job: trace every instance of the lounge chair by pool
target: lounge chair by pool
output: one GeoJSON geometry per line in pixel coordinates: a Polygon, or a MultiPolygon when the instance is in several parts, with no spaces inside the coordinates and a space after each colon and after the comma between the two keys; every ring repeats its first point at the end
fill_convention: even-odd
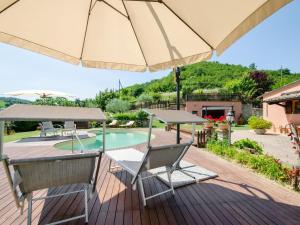
{"type": "Polygon", "coordinates": [[[120,125],[120,127],[128,127],[126,128],[133,127],[135,125],[135,121],[130,121],[125,124],[123,125],[120,125]]]}
{"type": "Polygon", "coordinates": [[[40,137],[47,136],[48,133],[52,133],[53,135],[57,135],[57,131],[58,132],[62,130],[62,127],[58,125],[53,125],[52,121],[45,121],[40,124],[41,128],[40,137]]]}
{"type": "Polygon", "coordinates": [[[110,127],[116,127],[118,124],[118,120],[113,120],[112,122],[107,125],[110,127]]]}
{"type": "Polygon", "coordinates": [[[65,120],[64,125],[62,129],[62,135],[67,134],[68,132],[72,134],[75,133],[76,133],[76,125],[74,121],[66,121],[65,120]]]}

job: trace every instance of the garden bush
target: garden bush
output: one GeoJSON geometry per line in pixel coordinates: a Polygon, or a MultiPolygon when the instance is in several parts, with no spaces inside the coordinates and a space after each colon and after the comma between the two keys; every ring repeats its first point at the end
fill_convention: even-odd
{"type": "Polygon", "coordinates": [[[19,132],[34,131],[36,130],[39,124],[38,122],[32,121],[16,121],[12,123],[12,128],[15,132],[19,132]]]}
{"type": "Polygon", "coordinates": [[[135,121],[137,126],[140,127],[144,127],[148,125],[148,114],[145,112],[141,110],[136,112],[118,113],[113,115],[113,118],[119,121],[135,121]]]}
{"type": "Polygon", "coordinates": [[[113,118],[117,120],[124,121],[134,120],[134,122],[137,118],[136,113],[132,112],[127,112],[125,113],[117,113],[113,115],[113,118]]]}
{"type": "Polygon", "coordinates": [[[250,152],[240,150],[239,147],[235,146],[234,145],[230,146],[227,141],[209,140],[207,144],[207,149],[212,152],[223,157],[234,160],[239,163],[244,165],[268,177],[273,180],[279,181],[281,182],[290,183],[290,176],[291,170],[284,166],[277,160],[271,156],[261,154],[259,155],[255,154],[251,154],[250,152]]]}
{"type": "Polygon", "coordinates": [[[110,100],[106,106],[106,111],[113,113],[122,113],[128,111],[130,108],[130,103],[127,101],[120,99],[115,99],[117,98],[110,100]]]}
{"type": "Polygon", "coordinates": [[[248,149],[246,148],[253,149],[257,154],[261,154],[263,153],[263,149],[262,149],[261,145],[260,145],[255,141],[251,140],[247,138],[245,139],[241,139],[233,143],[234,146],[240,149],[248,149]]]}
{"type": "Polygon", "coordinates": [[[250,127],[252,129],[270,129],[272,125],[272,123],[271,122],[264,119],[260,117],[252,116],[248,119],[249,128],[250,127]]]}

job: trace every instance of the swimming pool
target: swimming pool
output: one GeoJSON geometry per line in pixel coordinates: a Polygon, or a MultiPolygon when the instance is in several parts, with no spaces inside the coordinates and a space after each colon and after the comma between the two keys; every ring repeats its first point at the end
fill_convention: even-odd
{"type": "MultiPolygon", "coordinates": [[[[109,130],[107,131],[106,132],[106,149],[114,149],[128,147],[136,145],[147,142],[148,134],[145,132],[140,131],[116,130],[109,130]]],[[[102,147],[103,139],[102,132],[100,131],[92,131],[97,135],[94,137],[87,138],[85,139],[81,139],[81,141],[84,147],[84,150],[97,150],[102,147]]],[[[72,141],[65,141],[67,142],[62,142],[55,145],[55,148],[62,150],[72,150],[72,141]]],[[[81,150],[81,146],[79,142],[74,140],[74,150],[81,150]]]]}

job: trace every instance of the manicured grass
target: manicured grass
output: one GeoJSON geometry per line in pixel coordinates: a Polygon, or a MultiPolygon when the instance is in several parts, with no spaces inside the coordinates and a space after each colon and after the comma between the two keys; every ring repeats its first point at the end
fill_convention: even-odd
{"type": "Polygon", "coordinates": [[[27,138],[39,135],[40,131],[31,131],[29,132],[23,132],[17,133],[10,135],[5,135],[4,138],[4,143],[15,141],[19,140],[23,138],[27,138]]]}
{"type": "Polygon", "coordinates": [[[153,123],[153,128],[164,128],[165,126],[166,125],[158,120],[154,120],[153,123]]]}

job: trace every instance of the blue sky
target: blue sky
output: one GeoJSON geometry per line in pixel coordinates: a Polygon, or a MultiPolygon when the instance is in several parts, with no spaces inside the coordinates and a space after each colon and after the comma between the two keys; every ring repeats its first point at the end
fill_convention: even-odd
{"type": "MultiPolygon", "coordinates": [[[[71,93],[81,98],[94,97],[99,90],[103,90],[107,88],[118,88],[118,78],[126,86],[136,83],[141,83],[165,76],[169,73],[169,70],[155,73],[135,73],[109,70],[89,69],[69,64],[44,56],[4,44],[0,44],[0,93],[23,89],[46,89],[66,92],[71,93]]],[[[300,1],[296,0],[270,17],[236,42],[219,57],[214,56],[212,61],[218,61],[223,63],[238,64],[249,66],[253,61],[259,68],[270,69],[278,69],[282,66],[288,68],[293,72],[300,72],[300,1]]]]}

